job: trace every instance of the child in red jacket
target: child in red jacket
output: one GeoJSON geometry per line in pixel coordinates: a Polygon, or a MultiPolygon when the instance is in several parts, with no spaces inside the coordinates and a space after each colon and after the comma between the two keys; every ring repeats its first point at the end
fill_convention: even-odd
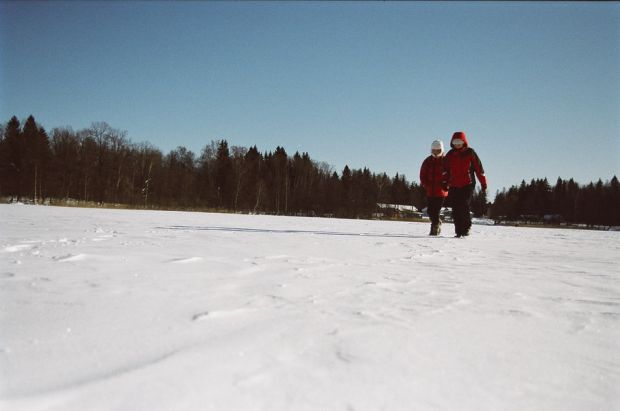
{"type": "Polygon", "coordinates": [[[445,175],[445,183],[444,187],[449,187],[449,200],[452,204],[452,214],[454,222],[456,236],[461,237],[469,235],[471,225],[470,206],[471,199],[475,185],[474,174],[480,182],[483,192],[487,187],[487,182],[481,162],[478,156],[474,150],[468,146],[467,138],[464,132],[455,132],[452,137],[450,145],[452,148],[445,157],[444,165],[445,175]]]}
{"type": "Polygon", "coordinates": [[[429,235],[434,236],[439,235],[441,230],[441,225],[440,212],[448,192],[444,187],[445,174],[443,161],[444,157],[443,143],[439,140],[434,140],[431,146],[431,155],[423,161],[420,171],[420,177],[421,185],[425,188],[427,197],[427,211],[431,220],[431,229],[429,235]]]}

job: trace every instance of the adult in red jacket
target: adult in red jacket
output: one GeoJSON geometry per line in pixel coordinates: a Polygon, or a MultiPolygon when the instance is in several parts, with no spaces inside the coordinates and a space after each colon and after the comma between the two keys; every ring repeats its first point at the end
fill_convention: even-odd
{"type": "Polygon", "coordinates": [[[421,165],[420,174],[420,180],[421,184],[425,189],[427,197],[427,211],[431,220],[431,229],[429,235],[435,236],[441,233],[441,225],[440,212],[448,192],[444,187],[445,174],[444,167],[444,154],[443,143],[439,140],[434,140],[431,146],[431,155],[426,158],[421,165]]]}
{"type": "Polygon", "coordinates": [[[455,228],[456,237],[468,236],[471,227],[470,204],[471,199],[475,185],[475,180],[474,175],[477,177],[484,191],[487,187],[487,182],[481,162],[477,154],[468,144],[467,138],[464,132],[455,132],[452,137],[450,145],[453,148],[446,154],[444,164],[446,186],[449,187],[449,200],[452,205],[452,211],[455,228]]]}

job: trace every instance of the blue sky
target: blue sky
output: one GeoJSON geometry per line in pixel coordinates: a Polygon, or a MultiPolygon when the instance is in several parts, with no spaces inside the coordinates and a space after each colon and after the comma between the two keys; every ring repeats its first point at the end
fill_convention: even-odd
{"type": "Polygon", "coordinates": [[[447,144],[453,131],[464,130],[484,163],[491,192],[535,178],[575,178],[579,183],[609,179],[620,171],[620,3],[467,2],[463,3],[405,2],[4,2],[0,2],[0,121],[5,122],[14,115],[23,120],[31,113],[43,127],[72,126],[76,131],[100,120],[125,131],[134,142],[147,141],[166,152],[182,144],[198,154],[210,140],[227,139],[231,145],[256,146],[263,152],[282,145],[291,156],[295,151],[308,152],[313,159],[330,163],[339,173],[345,165],[381,172],[405,174],[410,181],[418,181],[419,167],[437,137],[447,144]]]}

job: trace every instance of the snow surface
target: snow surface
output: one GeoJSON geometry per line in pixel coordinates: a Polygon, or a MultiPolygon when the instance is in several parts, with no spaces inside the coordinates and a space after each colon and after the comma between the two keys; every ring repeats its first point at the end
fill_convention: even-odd
{"type": "Polygon", "coordinates": [[[453,239],[453,225],[444,224],[444,237],[428,238],[429,224],[355,220],[0,205],[0,410],[597,410],[620,409],[620,275],[618,267],[620,233],[608,232],[475,225],[469,239],[453,239]]]}

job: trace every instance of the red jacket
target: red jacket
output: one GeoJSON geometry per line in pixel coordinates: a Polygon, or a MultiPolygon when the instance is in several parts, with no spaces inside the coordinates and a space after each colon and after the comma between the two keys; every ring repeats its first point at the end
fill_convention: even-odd
{"type": "Polygon", "coordinates": [[[444,168],[443,164],[444,158],[443,156],[435,157],[431,155],[423,161],[420,171],[420,179],[421,185],[425,188],[427,197],[445,197],[449,194],[443,187],[445,178],[444,175],[444,168]]]}
{"type": "Polygon", "coordinates": [[[467,186],[475,186],[475,181],[474,174],[476,175],[483,189],[486,190],[487,186],[487,181],[485,176],[483,167],[479,158],[475,151],[469,147],[465,133],[461,132],[456,132],[452,137],[450,145],[453,148],[445,155],[444,168],[446,172],[445,181],[449,187],[461,188],[467,186]],[[465,143],[461,149],[456,150],[451,142],[455,139],[460,139],[465,143]]]}

